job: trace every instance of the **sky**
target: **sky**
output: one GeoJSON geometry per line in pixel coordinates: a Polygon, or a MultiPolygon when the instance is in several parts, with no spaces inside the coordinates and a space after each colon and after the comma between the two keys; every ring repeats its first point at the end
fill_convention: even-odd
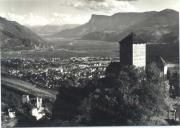
{"type": "Polygon", "coordinates": [[[37,25],[52,25],[75,24],[83,24],[87,22],[88,22],[91,17],[92,14],[103,15],[112,15],[119,12],[134,12],[155,11],[159,11],[165,9],[173,9],[179,11],[180,6],[180,0],[0,0],[0,16],[8,19],[9,20],[17,21],[19,23],[24,25],[28,25],[32,26],[37,25]]]}

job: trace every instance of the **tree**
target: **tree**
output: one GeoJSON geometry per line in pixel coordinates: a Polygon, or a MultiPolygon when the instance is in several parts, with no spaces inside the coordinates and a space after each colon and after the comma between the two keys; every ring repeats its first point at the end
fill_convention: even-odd
{"type": "Polygon", "coordinates": [[[138,86],[138,76],[137,69],[134,69],[136,68],[129,66],[131,67],[123,67],[120,71],[119,75],[116,78],[112,75],[110,75],[101,82],[96,90],[93,91],[89,96],[90,109],[91,125],[127,125],[131,123],[132,122],[136,124],[140,118],[138,117],[141,117],[141,113],[138,111],[140,111],[137,105],[138,105],[137,98],[134,92],[138,86]]]}
{"type": "Polygon", "coordinates": [[[110,75],[106,78],[100,83],[97,84],[99,85],[89,96],[90,111],[89,112],[91,120],[91,124],[94,125],[143,125],[147,124],[152,116],[158,116],[163,112],[166,107],[164,100],[163,90],[159,82],[158,72],[158,68],[153,64],[145,71],[141,69],[138,69],[132,66],[121,67],[118,77],[115,77],[110,75]]]}
{"type": "Polygon", "coordinates": [[[54,119],[68,120],[68,121],[73,119],[75,116],[79,114],[78,108],[82,100],[83,96],[81,93],[81,89],[77,88],[78,87],[66,86],[62,86],[61,88],[60,86],[59,93],[53,106],[52,113],[53,120],[54,119]]]}
{"type": "Polygon", "coordinates": [[[169,77],[169,82],[170,86],[171,96],[175,98],[176,96],[180,96],[180,92],[179,81],[179,73],[176,72],[172,74],[173,75],[169,77]]]}
{"type": "Polygon", "coordinates": [[[160,70],[157,66],[156,63],[152,62],[153,63],[148,64],[146,68],[147,80],[150,82],[157,82],[159,79],[160,74],[160,70]]]}

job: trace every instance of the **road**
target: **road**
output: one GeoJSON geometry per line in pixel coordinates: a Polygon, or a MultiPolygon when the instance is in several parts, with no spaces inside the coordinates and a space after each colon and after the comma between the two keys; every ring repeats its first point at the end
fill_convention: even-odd
{"type": "Polygon", "coordinates": [[[2,86],[6,86],[11,88],[25,93],[25,94],[29,94],[35,96],[44,98],[48,98],[53,101],[55,101],[56,97],[56,96],[58,93],[57,91],[48,89],[40,88],[37,87],[27,82],[21,80],[8,78],[2,76],[1,79],[1,84],[2,86]]]}

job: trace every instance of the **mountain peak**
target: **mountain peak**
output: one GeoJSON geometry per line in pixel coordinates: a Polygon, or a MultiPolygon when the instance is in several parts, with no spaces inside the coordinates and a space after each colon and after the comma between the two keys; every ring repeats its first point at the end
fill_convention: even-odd
{"type": "Polygon", "coordinates": [[[110,16],[104,15],[102,15],[92,14],[91,19],[93,19],[99,17],[108,17],[110,16]]]}
{"type": "Polygon", "coordinates": [[[0,21],[2,21],[6,20],[6,19],[0,16],[0,21]]]}
{"type": "Polygon", "coordinates": [[[110,17],[111,16],[101,15],[92,14],[91,19],[90,18],[89,23],[94,23],[98,20],[108,20],[106,19],[110,17]]]}
{"type": "Polygon", "coordinates": [[[159,12],[163,13],[179,13],[179,12],[172,9],[165,9],[159,12]]]}

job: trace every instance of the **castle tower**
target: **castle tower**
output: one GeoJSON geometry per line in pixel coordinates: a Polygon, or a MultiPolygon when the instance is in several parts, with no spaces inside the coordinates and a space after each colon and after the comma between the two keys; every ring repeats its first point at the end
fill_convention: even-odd
{"type": "Polygon", "coordinates": [[[146,65],[146,42],[139,38],[133,33],[131,33],[122,40],[119,42],[120,50],[120,63],[122,66],[129,65],[133,65],[137,67],[145,67],[146,65]]]}
{"type": "Polygon", "coordinates": [[[42,98],[38,97],[36,99],[37,103],[35,104],[37,104],[37,108],[41,108],[42,106],[42,98]]]}

